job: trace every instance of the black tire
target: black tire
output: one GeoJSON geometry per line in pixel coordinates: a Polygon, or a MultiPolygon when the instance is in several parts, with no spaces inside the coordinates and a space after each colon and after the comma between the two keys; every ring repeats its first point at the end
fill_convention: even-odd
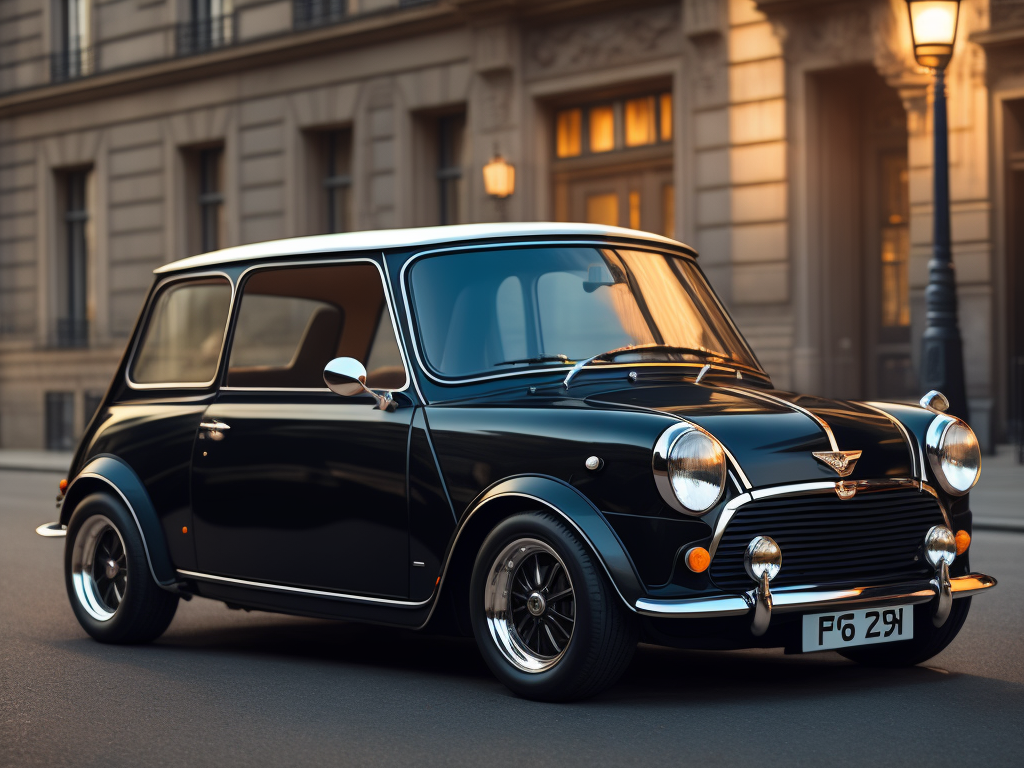
{"type": "Polygon", "coordinates": [[[100,642],[122,644],[151,642],[164,633],[173,618],[179,601],[179,596],[159,587],[152,576],[141,536],[133,517],[121,502],[108,493],[94,493],[82,500],[75,509],[67,527],[65,550],[65,582],[72,608],[79,622],[88,634],[100,642]]]}
{"type": "Polygon", "coordinates": [[[947,647],[955,638],[964,624],[970,609],[971,597],[954,599],[948,617],[942,627],[935,627],[932,620],[930,604],[921,604],[914,607],[913,639],[896,643],[856,647],[839,653],[846,658],[863,665],[890,668],[914,666],[934,657],[947,647]]]}
{"type": "MultiPolygon", "coordinates": [[[[515,693],[530,699],[545,701],[564,701],[588,697],[612,685],[628,667],[637,644],[639,627],[635,616],[630,613],[592,555],[568,526],[546,513],[525,513],[503,520],[484,541],[476,559],[470,585],[470,614],[473,631],[483,658],[496,677],[515,693]],[[536,565],[537,583],[558,578],[547,593],[553,600],[549,606],[538,600],[525,614],[526,601],[513,608],[511,596],[504,616],[512,616],[515,611],[537,630],[533,642],[540,644],[540,652],[527,648],[523,637],[533,637],[525,627],[521,637],[513,623],[504,644],[492,631],[486,600],[499,600],[497,580],[508,578],[508,583],[536,565]],[[536,558],[529,554],[512,569],[500,567],[500,563],[512,562],[506,551],[517,557],[528,549],[521,542],[535,542],[529,546],[536,558]],[[572,604],[554,600],[567,589],[559,565],[566,572],[572,604]],[[527,654],[518,664],[511,660],[508,642],[516,645],[511,656],[523,648],[527,654]],[[569,629],[568,641],[559,634],[559,625],[569,629]],[[537,670],[523,669],[521,663],[537,664],[537,670]],[[564,643],[563,648],[556,645],[556,637],[564,643]],[[549,565],[539,565],[542,556],[549,565]],[[562,616],[553,606],[567,613],[562,616]],[[571,611],[571,622],[565,620],[571,611]]],[[[521,579],[518,592],[512,588],[513,595],[524,594],[521,579]]],[[[492,619],[500,621],[492,606],[492,619]]]]}

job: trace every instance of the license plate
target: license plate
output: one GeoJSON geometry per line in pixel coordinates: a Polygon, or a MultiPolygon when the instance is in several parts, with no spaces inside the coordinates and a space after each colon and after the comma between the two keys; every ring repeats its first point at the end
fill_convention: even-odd
{"type": "Polygon", "coordinates": [[[803,616],[802,633],[803,652],[809,652],[913,639],[913,606],[895,606],[890,608],[869,609],[808,615],[803,616]]]}

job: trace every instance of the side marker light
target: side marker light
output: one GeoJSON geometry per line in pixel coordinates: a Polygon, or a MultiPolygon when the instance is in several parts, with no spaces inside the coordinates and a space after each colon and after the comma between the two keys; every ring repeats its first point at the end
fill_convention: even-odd
{"type": "Polygon", "coordinates": [[[183,534],[187,534],[188,533],[188,529],[187,526],[183,526],[182,528],[182,532],[183,534]]]}
{"type": "Polygon", "coordinates": [[[971,541],[971,536],[966,530],[958,530],[955,536],[956,550],[957,556],[961,555],[969,548],[971,541]]]}
{"type": "Polygon", "coordinates": [[[685,559],[687,567],[693,572],[700,573],[706,571],[710,564],[710,554],[704,547],[692,547],[686,554],[685,559]]]}
{"type": "Polygon", "coordinates": [[[65,494],[68,486],[68,481],[66,478],[60,480],[59,485],[59,489],[61,494],[65,494]]]}

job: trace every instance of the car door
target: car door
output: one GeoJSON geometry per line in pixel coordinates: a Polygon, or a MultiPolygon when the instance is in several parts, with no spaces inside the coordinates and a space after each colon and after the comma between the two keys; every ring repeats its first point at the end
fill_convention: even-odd
{"type": "Polygon", "coordinates": [[[263,267],[247,274],[240,287],[241,297],[231,341],[226,378],[214,403],[207,409],[195,441],[191,480],[198,567],[203,573],[253,581],[382,597],[407,598],[409,578],[408,514],[406,496],[406,452],[413,409],[411,398],[397,393],[398,408],[391,412],[377,410],[372,396],[341,397],[327,390],[321,375],[325,364],[335,357],[355,357],[367,367],[370,387],[402,391],[408,381],[378,265],[366,259],[326,264],[263,267]]]}

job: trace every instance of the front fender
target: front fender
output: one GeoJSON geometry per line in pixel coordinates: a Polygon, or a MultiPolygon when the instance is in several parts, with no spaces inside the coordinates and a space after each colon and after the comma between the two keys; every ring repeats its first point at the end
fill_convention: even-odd
{"type": "Polygon", "coordinates": [[[601,565],[617,592],[631,610],[635,610],[636,601],[646,594],[636,570],[618,537],[592,502],[571,485],[553,477],[542,475],[522,475],[501,480],[484,491],[471,505],[461,521],[452,546],[453,553],[461,535],[483,511],[505,499],[524,499],[540,504],[567,522],[581,537],[601,565]]]}
{"type": "Polygon", "coordinates": [[[90,460],[75,477],[68,488],[61,508],[60,523],[66,526],[79,502],[91,493],[98,491],[112,491],[120,498],[134,518],[143,542],[151,573],[155,581],[162,586],[168,586],[177,581],[165,538],[154,507],[142,481],[130,466],[122,460],[112,455],[99,455],[90,460]]]}

